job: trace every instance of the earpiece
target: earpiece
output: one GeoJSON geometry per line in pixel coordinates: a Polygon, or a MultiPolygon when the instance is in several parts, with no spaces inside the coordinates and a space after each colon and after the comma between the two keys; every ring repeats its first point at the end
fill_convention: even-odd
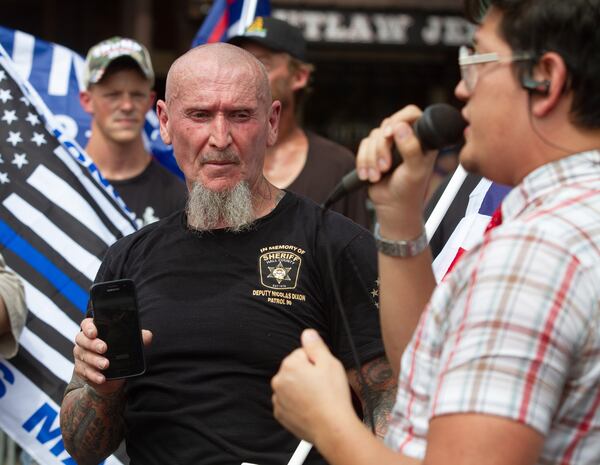
{"type": "Polygon", "coordinates": [[[549,80],[543,80],[541,81],[535,80],[529,76],[521,76],[521,83],[522,87],[530,92],[534,93],[538,93],[543,95],[547,95],[550,89],[551,81],[549,80]]]}

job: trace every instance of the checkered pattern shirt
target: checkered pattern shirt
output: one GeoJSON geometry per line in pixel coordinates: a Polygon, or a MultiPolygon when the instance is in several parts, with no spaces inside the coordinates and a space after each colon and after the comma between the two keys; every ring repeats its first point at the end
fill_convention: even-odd
{"type": "Polygon", "coordinates": [[[435,291],[402,358],[398,392],[386,441],[390,447],[408,456],[423,459],[425,452],[429,420],[439,415],[455,413],[476,413],[500,416],[530,426],[546,437],[538,464],[600,464],[600,152],[594,151],[571,156],[539,168],[527,176],[505,199],[502,205],[503,224],[487,233],[480,244],[470,250],[435,291]]]}

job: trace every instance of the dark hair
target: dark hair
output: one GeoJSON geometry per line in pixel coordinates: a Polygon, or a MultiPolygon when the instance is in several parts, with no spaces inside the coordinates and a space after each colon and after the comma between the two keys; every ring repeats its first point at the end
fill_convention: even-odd
{"type": "MultiPolygon", "coordinates": [[[[564,61],[568,71],[568,78],[565,90],[574,92],[571,113],[574,124],[587,128],[600,128],[600,27],[600,0],[465,0],[467,16],[474,22],[479,22],[486,9],[491,5],[503,13],[499,32],[514,51],[528,52],[537,57],[541,57],[543,53],[551,51],[559,54],[564,61]]],[[[532,61],[530,68],[536,63],[532,61]]]]}

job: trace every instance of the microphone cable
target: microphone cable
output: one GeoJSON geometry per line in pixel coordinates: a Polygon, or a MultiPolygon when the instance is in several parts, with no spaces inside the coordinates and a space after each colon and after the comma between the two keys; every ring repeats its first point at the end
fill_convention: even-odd
{"type": "Polygon", "coordinates": [[[327,229],[325,217],[331,206],[321,205],[321,213],[318,218],[317,227],[317,236],[322,235],[324,242],[325,255],[327,268],[331,281],[335,302],[338,308],[340,317],[351,353],[354,365],[356,369],[358,382],[361,392],[357,394],[362,401],[363,413],[363,418],[369,420],[372,433],[376,435],[376,427],[374,416],[374,407],[370,389],[362,372],[360,358],[354,340],[338,284],[335,278],[335,273],[327,229]]]}

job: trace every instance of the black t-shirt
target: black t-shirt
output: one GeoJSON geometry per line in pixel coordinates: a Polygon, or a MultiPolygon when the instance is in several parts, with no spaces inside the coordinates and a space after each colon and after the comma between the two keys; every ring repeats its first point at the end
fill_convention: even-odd
{"type": "Polygon", "coordinates": [[[184,182],[161,166],[156,160],[152,159],[150,163],[142,173],[132,178],[123,180],[108,180],[130,210],[136,214],[138,226],[141,227],[168,216],[184,207],[187,200],[187,189],[184,182]]]}
{"type": "MultiPolygon", "coordinates": [[[[306,196],[319,204],[323,204],[342,178],[349,172],[355,169],[355,158],[351,151],[341,145],[317,135],[307,130],[306,134],[309,146],[306,163],[302,171],[288,188],[292,192],[306,196]]],[[[370,217],[367,207],[367,189],[363,187],[341,199],[332,206],[332,210],[339,212],[368,229],[371,223],[370,217]]]]}
{"type": "MultiPolygon", "coordinates": [[[[239,464],[247,462],[263,465],[287,463],[299,442],[272,417],[270,381],[285,356],[298,347],[301,330],[310,327],[317,329],[346,367],[352,367],[352,358],[334,300],[331,279],[335,278],[339,286],[362,363],[383,354],[377,306],[376,252],[371,233],[335,212],[327,212],[324,224],[319,226],[321,208],[312,202],[288,192],[273,212],[258,220],[250,231],[239,233],[217,230],[200,234],[187,229],[184,212],[180,212],[121,239],[109,249],[96,281],[130,278],[136,283],[142,327],[154,331],[153,344],[146,349],[147,369],[145,375],[127,381],[127,404],[125,413],[127,450],[133,464],[239,464]],[[325,242],[330,244],[335,271],[331,274],[325,264],[325,242]]],[[[305,464],[325,463],[313,449],[305,464]]]]}

